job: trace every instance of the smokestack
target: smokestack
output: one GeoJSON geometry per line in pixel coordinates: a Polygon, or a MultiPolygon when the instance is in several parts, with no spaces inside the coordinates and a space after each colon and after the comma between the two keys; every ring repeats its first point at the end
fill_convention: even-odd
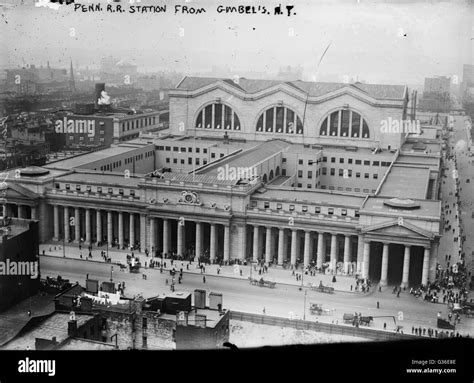
{"type": "Polygon", "coordinates": [[[102,97],[101,96],[102,91],[105,91],[105,83],[96,83],[95,86],[94,98],[94,102],[96,109],[99,109],[99,104],[98,100],[102,97]]]}

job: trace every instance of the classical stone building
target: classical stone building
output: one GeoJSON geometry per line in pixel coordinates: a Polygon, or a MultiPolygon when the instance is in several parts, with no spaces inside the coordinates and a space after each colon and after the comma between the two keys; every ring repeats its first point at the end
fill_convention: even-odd
{"type": "Polygon", "coordinates": [[[8,187],[4,200],[4,214],[40,219],[40,241],[98,242],[105,240],[123,247],[132,244],[159,254],[198,255],[225,261],[263,258],[276,264],[326,265],[340,273],[357,272],[386,284],[420,284],[434,279],[440,230],[441,203],[438,199],[441,155],[439,127],[425,126],[416,134],[402,130],[403,121],[409,120],[409,92],[405,86],[268,81],[260,80],[199,78],[185,77],[170,94],[170,125],[168,130],[148,135],[107,149],[52,163],[40,169],[18,169],[10,172],[6,181],[8,187]]]}

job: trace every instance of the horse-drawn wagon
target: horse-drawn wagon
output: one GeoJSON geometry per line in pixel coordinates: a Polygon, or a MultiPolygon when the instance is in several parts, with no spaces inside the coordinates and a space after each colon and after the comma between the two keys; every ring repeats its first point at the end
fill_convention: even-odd
{"type": "Polygon", "coordinates": [[[276,284],[276,282],[270,281],[266,281],[262,278],[258,279],[249,278],[251,284],[254,285],[261,287],[264,287],[275,288],[276,284]]]}

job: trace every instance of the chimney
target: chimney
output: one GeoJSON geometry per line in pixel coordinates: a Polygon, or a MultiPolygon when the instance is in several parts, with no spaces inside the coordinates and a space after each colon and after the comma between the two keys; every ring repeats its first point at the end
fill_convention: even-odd
{"type": "Polygon", "coordinates": [[[77,320],[72,320],[68,321],[68,335],[69,337],[73,337],[76,335],[77,329],[77,320]]]}

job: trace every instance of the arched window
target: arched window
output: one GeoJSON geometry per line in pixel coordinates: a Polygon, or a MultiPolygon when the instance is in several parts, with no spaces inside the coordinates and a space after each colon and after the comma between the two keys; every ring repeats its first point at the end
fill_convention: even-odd
{"type": "Polygon", "coordinates": [[[333,112],[326,117],[322,123],[320,129],[320,136],[356,138],[370,138],[370,131],[367,122],[362,118],[360,114],[349,109],[342,109],[333,112]]]}
{"type": "Polygon", "coordinates": [[[259,133],[294,134],[303,134],[303,125],[300,118],[293,110],[283,106],[273,106],[264,111],[259,117],[256,127],[256,131],[259,133]]]}
{"type": "Polygon", "coordinates": [[[212,129],[231,130],[241,130],[240,120],[237,114],[233,111],[231,107],[221,103],[213,103],[202,108],[198,114],[195,125],[196,128],[212,129]]]}

